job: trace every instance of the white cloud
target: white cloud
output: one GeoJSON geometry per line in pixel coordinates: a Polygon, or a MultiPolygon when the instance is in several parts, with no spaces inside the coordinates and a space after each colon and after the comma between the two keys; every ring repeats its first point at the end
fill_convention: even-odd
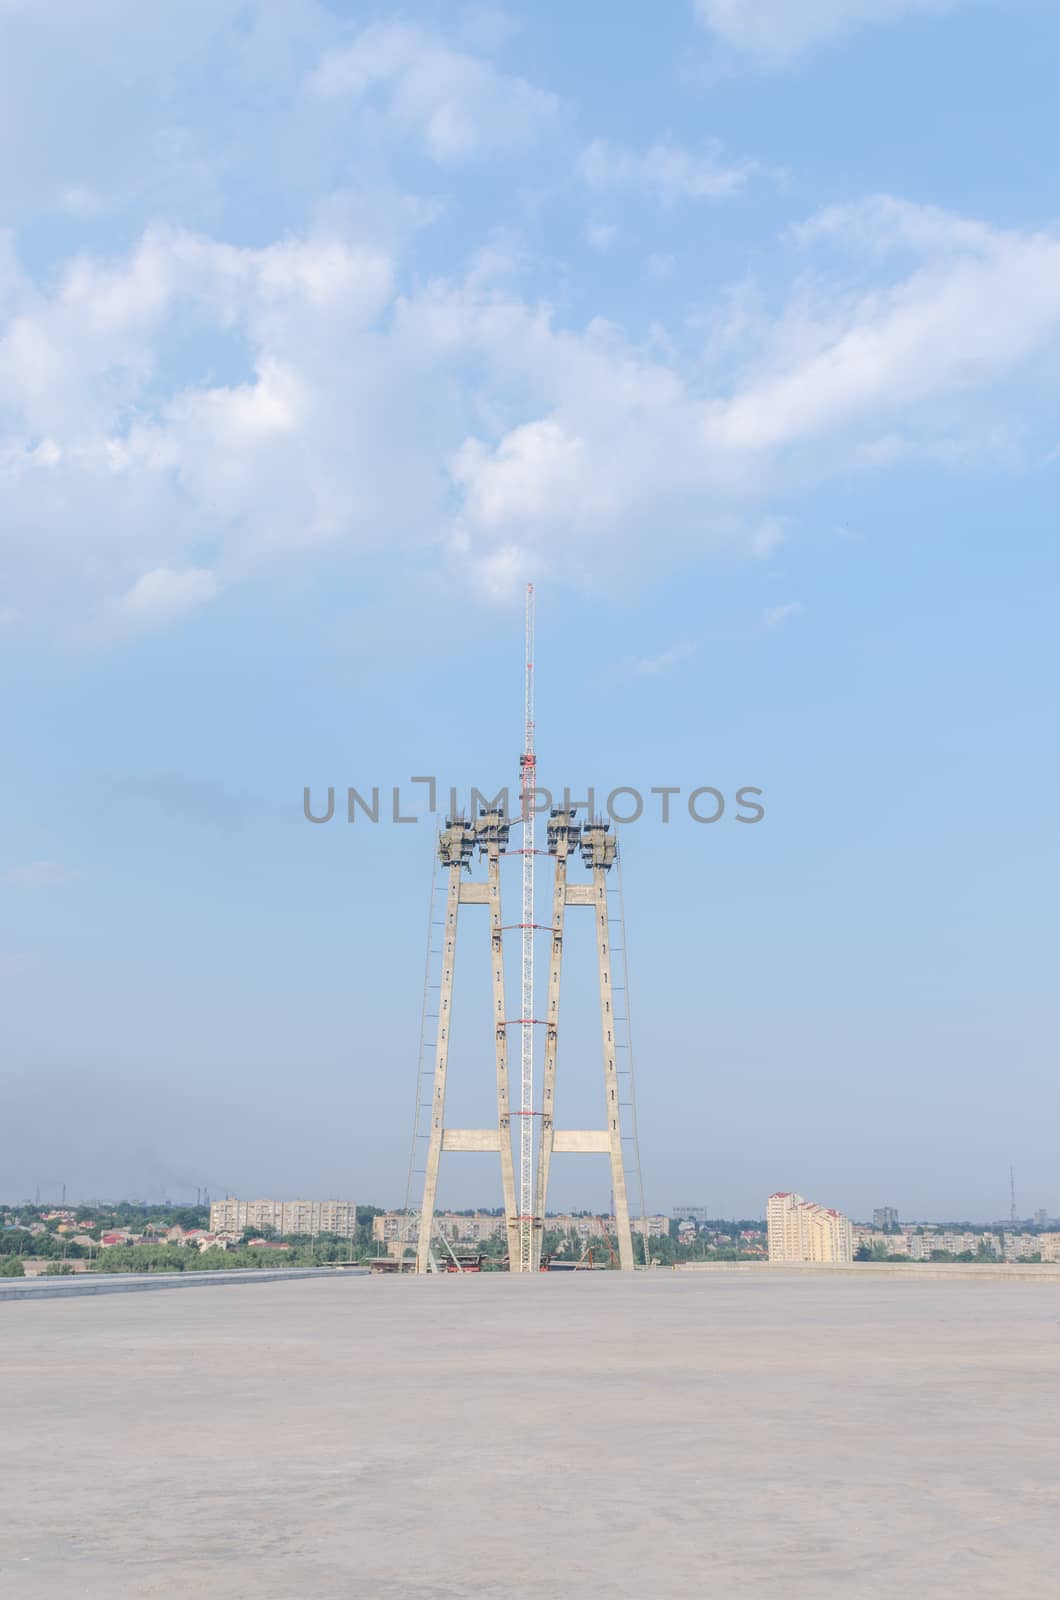
{"type": "Polygon", "coordinates": [[[71,871],[54,862],[42,860],[9,869],[5,876],[7,883],[13,887],[31,890],[46,889],[58,886],[70,880],[74,875],[71,871]]]}
{"type": "Polygon", "coordinates": [[[432,159],[442,163],[459,162],[494,148],[523,143],[533,138],[558,110],[558,98],[516,76],[504,74],[487,59],[456,50],[418,27],[401,23],[379,23],[368,26],[348,45],[328,51],[309,81],[314,95],[365,105],[377,112],[389,128],[419,139],[432,159]]]}
{"type": "Polygon", "coordinates": [[[791,602],[767,608],[763,611],[760,621],[760,626],[767,631],[775,631],[784,625],[786,621],[795,616],[802,614],[804,607],[801,602],[791,602]]]}
{"type": "MultiPolygon", "coordinates": [[[[792,487],[878,463],[881,439],[891,460],[904,448],[954,459],[954,432],[976,431],[991,387],[1038,357],[1060,334],[1060,242],[1048,235],[979,229],[956,217],[947,231],[938,212],[917,221],[916,208],[898,206],[892,212],[903,251],[911,233],[930,243],[930,255],[894,281],[861,287],[848,267],[803,276],[781,314],[763,318],[735,361],[694,380],[676,362],[655,362],[600,324],[576,337],[537,319],[505,331],[508,364],[528,361],[537,383],[537,414],[502,431],[493,442],[473,437],[453,457],[451,471],[461,493],[460,532],[463,557],[498,546],[528,553],[588,582],[595,566],[603,582],[613,566],[636,566],[735,541],[766,556],[781,535],[776,518],[754,512],[792,487]]],[[[845,218],[845,232],[856,238],[862,227],[862,208],[853,207],[845,218]]],[[[828,223],[831,247],[844,234],[844,218],[833,212],[828,223]]]]}
{"type": "Polygon", "coordinates": [[[963,252],[982,253],[996,237],[995,231],[983,221],[964,218],[934,206],[914,203],[886,194],[869,196],[857,202],[825,207],[791,230],[792,238],[804,247],[824,243],[854,255],[879,261],[906,251],[920,257],[951,257],[963,252]]]}
{"type": "Polygon", "coordinates": [[[866,218],[893,217],[890,241],[897,247],[916,242],[925,254],[912,272],[890,285],[855,291],[823,281],[815,297],[808,290],[772,328],[759,369],[736,396],[711,408],[707,432],[721,447],[752,451],[776,449],[875,420],[913,416],[932,396],[969,394],[1035,356],[1060,326],[1060,241],[1052,235],[993,230],[976,224],[929,209],[918,226],[919,208],[895,204],[832,209],[822,221],[830,239],[862,247],[866,218]]]}
{"type": "MultiPolygon", "coordinates": [[[[372,452],[371,424],[359,427],[362,446],[348,442],[342,410],[360,384],[366,413],[380,352],[361,348],[357,373],[335,372],[335,349],[352,349],[391,298],[390,261],[384,254],[323,235],[283,241],[260,250],[234,248],[178,229],[150,229],[127,257],[112,262],[79,257],[69,264],[51,296],[21,284],[6,325],[0,319],[0,468],[7,549],[28,611],[86,597],[116,631],[164,622],[210,598],[231,573],[240,577],[279,551],[298,549],[357,521],[348,479],[363,450],[372,452]],[[217,335],[234,337],[248,375],[222,384],[195,368],[182,385],[163,381],[165,352],[217,335]],[[221,548],[227,571],[204,576],[197,551],[201,541],[221,548]]],[[[377,502],[361,496],[366,517],[377,502]]]]}
{"type": "Polygon", "coordinates": [[[1001,439],[1015,407],[996,390],[1018,372],[1020,404],[1032,411],[1036,373],[1047,384],[1060,342],[1060,243],[1051,234],[1003,230],[885,198],[818,214],[797,232],[798,276],[778,305],[724,298],[706,341],[678,330],[643,347],[602,318],[574,327],[516,292],[505,256],[476,259],[463,280],[437,279],[400,294],[393,287],[402,264],[364,240],[326,231],[249,250],[179,230],[149,230],[124,258],[77,258],[48,290],[17,279],[0,332],[0,491],[5,501],[6,597],[22,627],[118,636],[175,622],[249,579],[351,567],[368,557],[405,563],[495,596],[516,590],[529,571],[602,588],[722,546],[766,558],[782,537],[784,496],[834,474],[883,469],[904,454],[936,457],[959,469],[1001,439]],[[223,382],[195,354],[223,335],[229,371],[223,382]]]}
{"type": "Polygon", "coordinates": [[[633,187],[656,196],[667,206],[683,199],[722,198],[732,195],[743,185],[752,169],[751,165],[726,166],[717,144],[696,155],[671,141],[659,143],[642,153],[629,152],[600,138],[585,147],[578,159],[578,171],[585,182],[594,189],[633,187]]]}
{"type": "Polygon", "coordinates": [[[657,252],[649,255],[645,264],[648,275],[657,280],[662,280],[667,278],[672,274],[676,259],[670,254],[657,252]]]}
{"type": "Polygon", "coordinates": [[[170,622],[198,609],[216,597],[218,585],[215,575],[207,569],[190,569],[175,571],[165,568],[158,568],[142,575],[114,604],[112,613],[116,623],[147,628],[170,622]]]}
{"type": "Polygon", "coordinates": [[[960,0],[696,0],[696,12],[704,24],[728,44],[771,61],[782,61],[815,44],[840,36],[861,24],[894,21],[911,14],[945,12],[960,0]]]}

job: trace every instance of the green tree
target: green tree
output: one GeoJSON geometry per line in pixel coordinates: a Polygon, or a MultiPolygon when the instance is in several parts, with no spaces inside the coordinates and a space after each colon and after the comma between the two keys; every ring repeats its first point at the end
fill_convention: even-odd
{"type": "Polygon", "coordinates": [[[207,1229],[209,1221],[209,1213],[207,1207],[183,1207],[173,1211],[167,1220],[174,1226],[179,1226],[185,1229],[207,1229]]]}

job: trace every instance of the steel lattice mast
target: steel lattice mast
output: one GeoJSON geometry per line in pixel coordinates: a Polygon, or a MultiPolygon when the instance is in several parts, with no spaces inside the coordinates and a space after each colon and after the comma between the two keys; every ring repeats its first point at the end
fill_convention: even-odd
{"type": "Polygon", "coordinates": [[[525,720],[524,749],[520,761],[522,834],[522,930],[521,1060],[519,1194],[519,1260],[511,1265],[521,1272],[532,1271],[534,1177],[533,1170],[534,1062],[534,889],[536,816],[533,805],[536,782],[536,759],[534,745],[534,697],[533,674],[534,638],[534,590],[532,583],[527,585],[525,617],[525,720]]]}

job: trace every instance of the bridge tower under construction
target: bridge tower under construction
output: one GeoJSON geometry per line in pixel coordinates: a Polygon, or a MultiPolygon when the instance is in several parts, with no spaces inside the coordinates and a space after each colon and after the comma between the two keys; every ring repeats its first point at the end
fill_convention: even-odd
{"type": "Polygon", "coordinates": [[[631,1271],[636,1264],[627,1175],[634,1179],[640,1216],[641,1262],[648,1264],[648,1244],[636,1120],[625,930],[619,844],[609,822],[591,815],[581,822],[574,805],[547,808],[546,851],[537,850],[535,824],[543,791],[537,789],[533,734],[533,590],[527,587],[525,745],[520,761],[520,816],[510,820],[505,793],[470,817],[450,815],[439,832],[430,912],[414,1120],[406,1192],[401,1258],[415,1245],[415,1270],[420,1273],[461,1264],[436,1225],[438,1183],[444,1153],[473,1152],[494,1156],[499,1164],[510,1271],[527,1273],[542,1268],[552,1157],[557,1154],[608,1156],[618,1266],[631,1271]],[[450,1127],[445,1119],[460,914],[471,905],[487,909],[490,961],[489,1009],[496,1083],[496,1120],[487,1128],[450,1127]],[[594,920],[603,1095],[601,1124],[588,1129],[557,1126],[557,1105],[574,1066],[563,1056],[560,1021],[567,909],[591,910],[594,920]],[[521,921],[505,925],[502,914],[502,860],[517,855],[522,861],[521,921]],[[505,984],[504,933],[520,933],[522,985],[517,1016],[509,1014],[505,984]],[[538,923],[534,911],[535,856],[542,854],[552,861],[551,919],[538,923]],[[547,992],[541,1016],[534,995],[534,944],[538,934],[549,941],[547,992]],[[520,1028],[519,1094],[512,1105],[509,1029],[520,1028]],[[540,1099],[534,1092],[535,1036],[544,1030],[540,1099]],[[570,876],[580,863],[589,876],[570,876]],[[509,847],[515,827],[522,843],[509,847]]]}

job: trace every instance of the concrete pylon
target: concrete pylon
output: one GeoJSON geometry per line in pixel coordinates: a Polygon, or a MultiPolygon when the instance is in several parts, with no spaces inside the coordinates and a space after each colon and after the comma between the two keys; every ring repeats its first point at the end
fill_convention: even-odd
{"type": "Polygon", "coordinates": [[[555,860],[551,957],[546,1017],[546,1037],[541,1130],[535,1202],[534,1266],[540,1265],[550,1166],[553,1153],[603,1153],[609,1156],[620,1269],[635,1269],[623,1154],[606,876],[616,859],[616,842],[606,822],[592,820],[580,826],[574,820],[574,811],[555,811],[548,821],[548,847],[555,860]],[[565,1130],[555,1128],[554,1105],[558,1050],[558,1023],[565,909],[574,906],[589,906],[595,913],[601,1032],[604,1074],[605,1126],[599,1129],[565,1130]],[[580,848],[582,859],[592,872],[592,883],[568,883],[567,868],[571,849],[580,848]]]}
{"type": "Polygon", "coordinates": [[[508,839],[509,821],[501,811],[485,811],[473,822],[450,818],[439,837],[439,857],[448,874],[432,1100],[417,1243],[416,1272],[429,1271],[440,1159],[443,1151],[495,1153],[499,1155],[509,1252],[518,1249],[518,1235],[510,1125],[499,858],[508,839]],[[460,906],[471,904],[488,905],[490,916],[492,999],[496,1070],[497,1126],[485,1129],[452,1129],[445,1127],[445,1103],[458,926],[460,906]],[[488,861],[486,881],[465,881],[475,850],[488,861]]]}
{"type": "Polygon", "coordinates": [[[557,811],[549,818],[547,830],[548,849],[554,858],[554,885],[552,909],[550,957],[545,1019],[546,1032],[543,1077],[541,1130],[536,1178],[532,1264],[534,1271],[540,1267],[543,1243],[544,1222],[554,1134],[553,1112],[558,1043],[558,1030],[568,858],[571,848],[577,848],[580,832],[572,811],[557,811]]]}

